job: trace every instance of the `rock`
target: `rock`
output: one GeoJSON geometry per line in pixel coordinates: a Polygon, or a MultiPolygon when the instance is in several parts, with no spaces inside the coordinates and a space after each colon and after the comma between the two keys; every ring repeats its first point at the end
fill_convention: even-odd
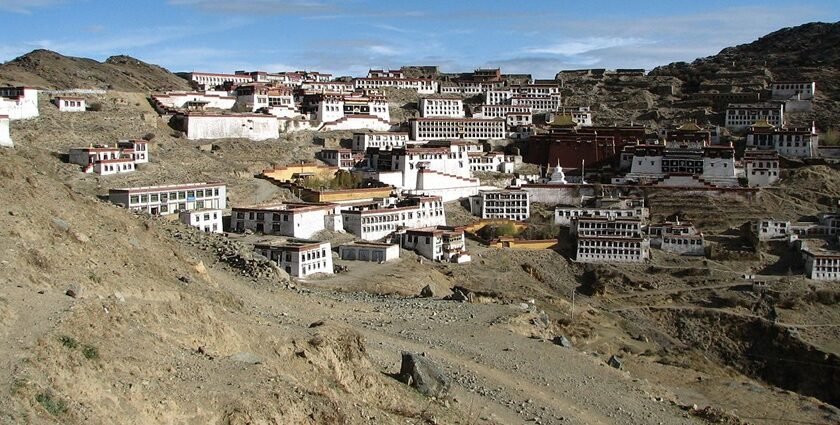
{"type": "Polygon", "coordinates": [[[81,243],[85,243],[89,242],[89,238],[88,236],[84,234],[74,230],[74,231],[70,232],[73,237],[77,242],[81,243]]]}
{"type": "Polygon", "coordinates": [[[426,358],[416,354],[408,352],[402,352],[402,361],[398,379],[402,382],[413,387],[426,396],[438,398],[444,398],[448,395],[451,385],[450,381],[443,374],[439,368],[426,358]]]}
{"type": "Polygon", "coordinates": [[[70,229],[70,224],[63,220],[59,218],[53,218],[52,221],[53,225],[60,230],[66,232],[70,229]]]}
{"type": "Polygon", "coordinates": [[[434,289],[429,285],[425,285],[427,286],[423,287],[420,293],[420,296],[426,298],[431,298],[435,297],[434,289]]]}
{"type": "Polygon", "coordinates": [[[232,361],[250,364],[256,365],[262,363],[262,361],[259,357],[252,353],[248,352],[240,352],[231,356],[230,358],[232,361]]]}
{"type": "Polygon", "coordinates": [[[572,344],[565,336],[559,335],[561,336],[555,336],[553,340],[553,343],[562,347],[568,348],[572,348],[572,344]]]}
{"type": "Polygon", "coordinates": [[[115,291],[114,296],[119,302],[124,303],[126,302],[124,295],[120,292],[116,292],[115,291]]]}
{"type": "Polygon", "coordinates": [[[319,321],[314,322],[309,325],[309,328],[313,328],[322,326],[326,323],[322,320],[317,320],[319,321]]]}
{"type": "Polygon", "coordinates": [[[72,298],[76,298],[77,296],[77,292],[72,288],[66,290],[65,295],[66,295],[72,298]]]}
{"type": "Polygon", "coordinates": [[[622,360],[618,357],[614,355],[613,355],[608,359],[607,364],[610,366],[616,369],[621,370],[623,369],[623,364],[622,360]]]}

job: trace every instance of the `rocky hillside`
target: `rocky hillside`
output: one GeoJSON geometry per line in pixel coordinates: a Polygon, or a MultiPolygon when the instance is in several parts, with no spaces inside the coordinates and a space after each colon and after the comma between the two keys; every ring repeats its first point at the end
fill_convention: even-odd
{"type": "Polygon", "coordinates": [[[840,104],[836,100],[840,93],[840,23],[810,23],[794,27],[781,29],[749,43],[723,49],[718,55],[698,59],[690,63],[678,62],[655,68],[650,75],[675,77],[683,82],[682,90],[684,95],[704,91],[713,91],[717,86],[733,85],[735,91],[753,91],[764,87],[772,80],[799,80],[816,81],[818,93],[813,113],[799,118],[803,121],[815,119],[819,127],[825,128],[834,126],[840,116],[840,104]]]}
{"type": "Polygon", "coordinates": [[[128,56],[111,56],[102,63],[92,59],[71,57],[47,50],[35,50],[0,66],[0,84],[25,85],[51,89],[71,89],[76,88],[116,90],[120,91],[143,92],[166,90],[184,90],[189,89],[187,82],[162,67],[146,63],[128,56]]]}

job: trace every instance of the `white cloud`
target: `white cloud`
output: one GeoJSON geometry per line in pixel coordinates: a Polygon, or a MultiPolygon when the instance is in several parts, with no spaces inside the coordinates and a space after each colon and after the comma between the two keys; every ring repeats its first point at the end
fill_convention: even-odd
{"type": "Polygon", "coordinates": [[[25,14],[30,14],[34,8],[45,7],[64,2],[66,0],[0,0],[0,10],[4,10],[9,12],[25,14]]]}
{"type": "Polygon", "coordinates": [[[563,40],[559,43],[538,47],[527,47],[523,50],[530,53],[561,55],[572,56],[579,55],[597,50],[621,46],[645,44],[650,43],[650,41],[638,38],[604,37],[586,37],[588,38],[563,40]]]}
{"type": "Polygon", "coordinates": [[[267,14],[282,15],[314,14],[338,10],[342,2],[332,1],[297,0],[167,0],[170,5],[194,7],[205,12],[230,14],[263,15],[267,14]]]}

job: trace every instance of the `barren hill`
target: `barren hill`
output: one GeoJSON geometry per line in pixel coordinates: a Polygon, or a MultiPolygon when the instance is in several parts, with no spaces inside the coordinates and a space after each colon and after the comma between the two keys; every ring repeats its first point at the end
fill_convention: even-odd
{"type": "Polygon", "coordinates": [[[102,62],[91,59],[66,56],[47,50],[35,50],[0,66],[0,84],[23,85],[52,89],[72,89],[76,88],[144,92],[164,90],[182,90],[189,89],[187,82],[160,66],[149,64],[134,58],[122,55],[110,57],[102,62]]]}
{"type": "Polygon", "coordinates": [[[655,68],[650,75],[675,77],[684,82],[682,89],[684,94],[696,93],[719,83],[726,84],[731,83],[734,87],[733,91],[754,91],[771,81],[794,80],[816,81],[818,91],[813,114],[801,117],[801,121],[816,119],[819,127],[825,128],[835,126],[840,113],[840,105],[836,100],[840,94],[838,79],[840,75],[840,23],[809,23],[794,27],[784,28],[759,38],[753,42],[723,49],[716,55],[697,59],[691,63],[677,62],[655,68]]]}

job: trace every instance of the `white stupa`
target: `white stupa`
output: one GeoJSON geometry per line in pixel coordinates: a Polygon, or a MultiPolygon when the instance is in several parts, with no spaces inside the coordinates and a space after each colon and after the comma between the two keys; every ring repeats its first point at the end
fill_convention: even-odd
{"type": "Polygon", "coordinates": [[[551,174],[548,184],[568,184],[565,177],[565,174],[558,158],[557,164],[554,168],[551,174]]]}

